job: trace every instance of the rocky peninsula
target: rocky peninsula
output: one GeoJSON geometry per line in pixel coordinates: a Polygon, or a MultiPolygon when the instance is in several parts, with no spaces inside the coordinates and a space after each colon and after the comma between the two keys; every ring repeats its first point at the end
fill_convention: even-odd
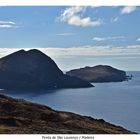
{"type": "Polygon", "coordinates": [[[0,59],[0,88],[3,89],[35,89],[33,90],[38,89],[38,90],[43,89],[48,89],[67,88],[78,88],[89,87],[93,87],[90,83],[84,80],[78,78],[63,74],[63,73],[58,67],[56,63],[48,56],[40,51],[36,49],[33,49],[28,51],[22,50],[20,50],[4,57],[0,59]]]}
{"type": "Polygon", "coordinates": [[[74,76],[86,81],[96,83],[96,82],[100,83],[105,82],[121,82],[126,80],[127,78],[126,72],[122,70],[117,69],[107,65],[96,65],[98,66],[88,67],[88,66],[83,68],[70,70],[71,71],[66,72],[66,74],[70,76],[74,76]]]}

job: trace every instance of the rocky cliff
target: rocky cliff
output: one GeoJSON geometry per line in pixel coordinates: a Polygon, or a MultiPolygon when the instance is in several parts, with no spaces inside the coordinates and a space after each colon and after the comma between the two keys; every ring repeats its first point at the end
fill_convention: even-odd
{"type": "Polygon", "coordinates": [[[45,89],[64,88],[72,88],[87,87],[91,87],[93,86],[89,83],[85,81],[78,78],[71,77],[67,75],[64,75],[62,71],[60,70],[56,64],[51,58],[40,51],[35,49],[34,49],[27,51],[21,50],[17,52],[11,54],[0,59],[0,88],[5,89],[45,89]]]}
{"type": "Polygon", "coordinates": [[[99,65],[92,67],[88,67],[77,69],[72,70],[67,72],[66,74],[70,76],[74,76],[87,81],[90,82],[120,82],[126,80],[126,72],[121,70],[119,70],[110,66],[104,65],[99,65]]]}
{"type": "Polygon", "coordinates": [[[99,120],[89,117],[83,116],[76,114],[68,112],[57,111],[52,109],[49,107],[42,105],[19,99],[16,99],[0,94],[0,134],[133,134],[133,132],[127,130],[119,126],[116,126],[112,124],[108,123],[101,119],[99,120]]]}

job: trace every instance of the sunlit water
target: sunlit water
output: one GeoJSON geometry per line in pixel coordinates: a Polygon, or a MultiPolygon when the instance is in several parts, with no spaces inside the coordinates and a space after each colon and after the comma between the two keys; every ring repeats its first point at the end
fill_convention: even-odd
{"type": "Polygon", "coordinates": [[[140,72],[128,72],[134,75],[133,79],[130,81],[111,83],[96,83],[94,88],[90,88],[70,89],[52,90],[46,91],[30,91],[26,92],[16,91],[0,91],[2,93],[18,98],[22,98],[35,102],[48,105],[49,106],[56,110],[70,111],[73,112],[88,116],[92,116],[95,118],[101,118],[109,122],[113,123],[117,125],[120,125],[130,130],[140,133],[140,72]]]}

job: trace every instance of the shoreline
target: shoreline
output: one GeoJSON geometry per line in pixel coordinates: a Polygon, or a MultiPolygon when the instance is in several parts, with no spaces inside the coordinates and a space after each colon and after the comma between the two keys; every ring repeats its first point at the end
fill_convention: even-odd
{"type": "Polygon", "coordinates": [[[0,134],[41,134],[39,133],[46,134],[97,134],[137,134],[134,132],[132,132],[120,126],[117,126],[106,121],[102,119],[95,119],[92,117],[88,116],[84,116],[77,114],[71,112],[57,111],[45,105],[43,105],[24,100],[25,99],[16,99],[12,97],[10,97],[6,95],[0,94],[0,115],[1,113],[0,120],[0,134]]]}

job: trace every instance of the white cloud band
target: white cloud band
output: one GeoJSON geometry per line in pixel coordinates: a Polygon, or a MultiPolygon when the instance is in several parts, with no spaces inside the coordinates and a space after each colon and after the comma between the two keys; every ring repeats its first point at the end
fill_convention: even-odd
{"type": "Polygon", "coordinates": [[[119,39],[120,40],[124,40],[126,38],[123,36],[117,36],[113,37],[93,37],[92,41],[93,40],[99,42],[106,41],[110,41],[108,40],[112,41],[110,40],[114,41],[119,39]]]}
{"type": "MultiPolygon", "coordinates": [[[[85,46],[78,47],[62,48],[36,48],[53,58],[68,58],[72,56],[113,56],[117,55],[122,56],[136,56],[136,55],[140,56],[140,45],[122,46],[118,47],[112,46],[94,46],[89,45],[85,46]]],[[[2,57],[16,51],[20,50],[20,48],[0,48],[0,57],[2,57]]],[[[25,50],[28,50],[33,48],[25,48],[25,50]]]]}
{"type": "Polygon", "coordinates": [[[15,22],[9,21],[0,21],[0,28],[13,28],[17,27],[15,22]]]}

